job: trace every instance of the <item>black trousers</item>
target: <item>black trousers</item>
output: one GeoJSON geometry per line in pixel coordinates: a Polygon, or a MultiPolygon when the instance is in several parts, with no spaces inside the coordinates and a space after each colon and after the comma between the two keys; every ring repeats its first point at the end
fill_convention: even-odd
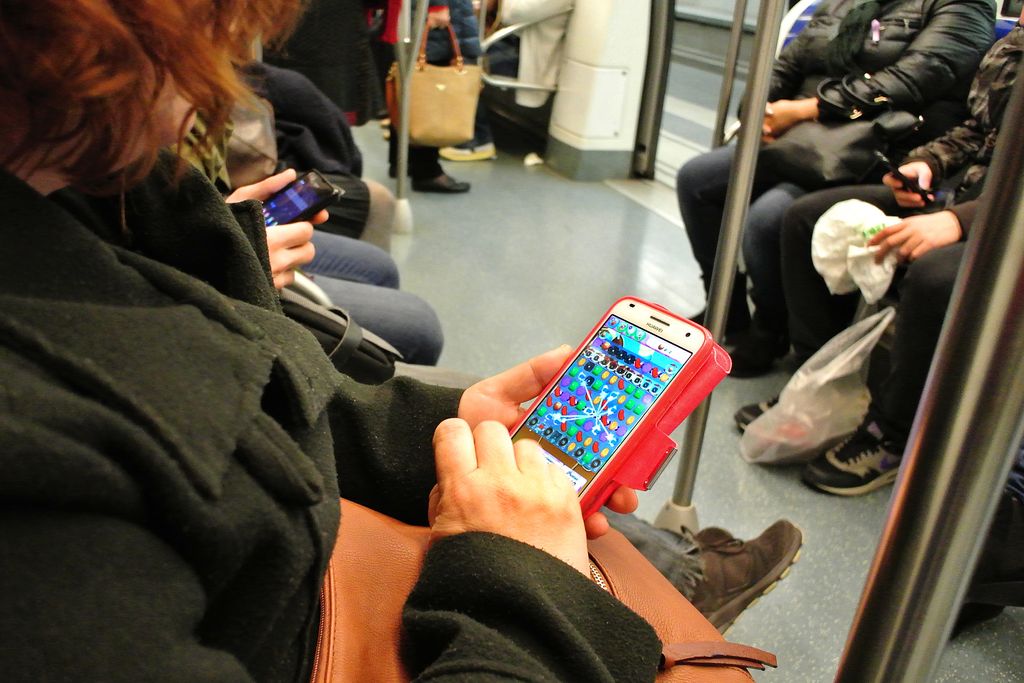
{"type": "MultiPolygon", "coordinates": [[[[427,180],[435,178],[443,174],[444,172],[439,162],[439,149],[435,147],[426,147],[409,145],[409,156],[408,175],[415,180],[427,180]]],[[[393,178],[397,172],[397,143],[398,131],[391,125],[389,140],[389,173],[393,178]]]]}
{"type": "MultiPolygon", "coordinates": [[[[888,436],[901,443],[906,440],[924,386],[964,251],[963,242],[930,251],[901,270],[896,288],[900,301],[897,313],[891,369],[878,395],[873,397],[869,413],[888,436]]],[[[851,323],[859,298],[856,294],[837,296],[831,295],[811,259],[811,239],[815,222],[833,204],[848,199],[860,199],[875,205],[888,214],[901,216],[916,212],[898,207],[888,187],[874,185],[841,187],[815,192],[798,199],[786,213],[781,235],[783,285],[788,309],[791,340],[799,356],[808,357],[851,323]]]]}

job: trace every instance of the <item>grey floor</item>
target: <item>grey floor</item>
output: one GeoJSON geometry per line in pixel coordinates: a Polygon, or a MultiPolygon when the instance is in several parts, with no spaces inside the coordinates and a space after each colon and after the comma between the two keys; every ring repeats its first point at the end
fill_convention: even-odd
{"type": "MultiPolygon", "coordinates": [[[[411,195],[415,224],[413,235],[396,237],[392,250],[401,268],[404,289],[420,295],[435,307],[445,328],[446,342],[440,364],[475,374],[489,374],[562,343],[576,344],[611,302],[625,293],[651,299],[683,314],[693,314],[704,306],[698,271],[679,221],[666,219],[605,184],[570,182],[542,166],[526,168],[518,156],[503,153],[497,161],[445,165],[451,174],[474,183],[473,191],[463,196],[411,195]]],[[[753,536],[782,516],[801,526],[806,536],[801,558],[787,578],[738,619],[727,637],[777,652],[781,669],[757,675],[757,681],[832,681],[886,513],[889,488],[860,498],[843,499],[817,494],[800,484],[797,469],[748,466],[737,454],[738,437],[730,416],[740,405],[772,395],[785,383],[787,367],[759,380],[726,379],[715,394],[694,497],[704,526],[723,526],[742,538],[753,536]]],[[[1024,636],[1024,610],[1012,610],[951,644],[942,658],[935,681],[1024,681],[1024,654],[1018,644],[1024,636]]],[[[366,160],[366,176],[386,182],[386,147],[375,124],[355,131],[366,160]]],[[[676,463],[641,501],[640,515],[651,520],[672,492],[676,463]]]]}

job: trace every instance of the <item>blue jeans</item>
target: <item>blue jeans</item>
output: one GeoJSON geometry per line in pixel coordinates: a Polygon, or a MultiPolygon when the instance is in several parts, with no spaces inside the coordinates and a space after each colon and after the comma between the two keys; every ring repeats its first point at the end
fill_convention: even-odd
{"type": "MultiPolygon", "coordinates": [[[[782,287],[780,238],[782,219],[787,208],[807,191],[789,182],[777,183],[756,178],[742,239],[742,253],[751,287],[750,295],[758,312],[758,319],[771,329],[786,332],[786,306],[782,287]]],[[[710,284],[724,212],[726,194],[731,177],[735,147],[718,148],[695,158],[683,165],[677,176],[677,193],[681,215],[697,261],[702,270],[706,292],[710,284]]],[[[737,331],[749,326],[749,313],[746,302],[746,279],[737,273],[728,322],[729,331],[737,331]]]]}
{"type": "Polygon", "coordinates": [[[399,275],[397,265],[387,252],[376,246],[348,237],[316,230],[311,241],[316,249],[314,260],[302,268],[306,273],[395,289],[399,288],[399,275]]]}
{"type": "Polygon", "coordinates": [[[388,253],[370,244],[342,236],[316,231],[313,240],[317,254],[313,261],[303,268],[336,304],[350,313],[358,324],[385,339],[399,350],[408,364],[435,365],[443,348],[443,335],[439,319],[430,305],[418,296],[398,290],[399,278],[397,266],[388,253]]]}

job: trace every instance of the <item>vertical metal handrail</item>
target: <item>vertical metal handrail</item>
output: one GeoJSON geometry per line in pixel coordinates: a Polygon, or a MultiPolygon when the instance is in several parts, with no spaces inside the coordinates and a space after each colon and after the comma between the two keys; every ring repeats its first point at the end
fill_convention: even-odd
{"type": "Polygon", "coordinates": [[[398,23],[398,41],[395,46],[396,55],[399,67],[400,82],[399,95],[399,109],[398,144],[396,164],[396,199],[406,199],[408,191],[408,161],[410,88],[408,87],[420,48],[426,32],[426,17],[429,3],[425,0],[418,3],[414,19],[417,30],[414,36],[411,29],[412,0],[403,0],[400,11],[398,23]]]}
{"type": "Polygon", "coordinates": [[[648,178],[654,177],[657,151],[672,51],[674,20],[674,0],[651,0],[648,53],[644,79],[633,163],[633,173],[638,176],[648,178]]]}
{"type": "MultiPolygon", "coordinates": [[[[760,143],[761,129],[780,26],[786,7],[786,0],[764,0],[759,8],[758,25],[759,29],[755,35],[748,92],[748,105],[742,113],[742,125],[732,168],[706,312],[706,323],[715,339],[722,339],[737,264],[743,228],[749,206],[760,143]]],[[[666,504],[655,523],[660,527],[677,529],[681,525],[697,531],[696,513],[692,506],[692,495],[710,404],[710,397],[698,406],[686,421],[675,490],[671,502],[666,504]]]]}
{"type": "MultiPolygon", "coordinates": [[[[716,119],[711,143],[712,149],[724,145],[725,126],[730,106],[739,57],[747,5],[747,0],[736,0],[730,38],[725,57],[723,77],[716,115],[716,119]]],[[[781,26],[781,18],[779,24],[781,26]]]]}
{"type": "Polygon", "coordinates": [[[1018,79],[1001,126],[1002,132],[986,180],[983,205],[975,221],[935,357],[904,456],[885,527],[844,652],[836,680],[845,683],[915,683],[931,680],[966,590],[1022,434],[1022,408],[1024,401],[1024,213],[1024,163],[1016,133],[1024,122],[1024,79],[1018,79]]]}

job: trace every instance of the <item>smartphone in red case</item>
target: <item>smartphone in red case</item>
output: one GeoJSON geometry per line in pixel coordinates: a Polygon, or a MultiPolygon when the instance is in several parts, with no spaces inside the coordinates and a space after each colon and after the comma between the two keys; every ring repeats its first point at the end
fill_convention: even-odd
{"type": "Polygon", "coordinates": [[[618,486],[643,490],[649,489],[677,448],[669,435],[731,370],[731,360],[706,329],[659,306],[633,297],[624,297],[611,306],[511,431],[513,440],[530,439],[538,442],[548,460],[562,468],[577,490],[585,518],[599,509],[618,486]]]}

